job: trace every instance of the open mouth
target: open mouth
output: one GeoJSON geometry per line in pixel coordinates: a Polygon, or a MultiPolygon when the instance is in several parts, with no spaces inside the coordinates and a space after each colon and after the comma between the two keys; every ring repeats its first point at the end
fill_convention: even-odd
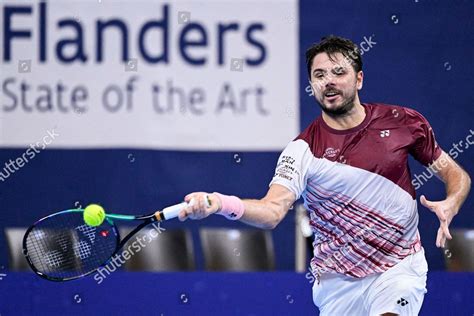
{"type": "Polygon", "coordinates": [[[340,94],[339,92],[333,91],[329,91],[324,93],[324,97],[328,100],[333,100],[337,98],[340,94]]]}

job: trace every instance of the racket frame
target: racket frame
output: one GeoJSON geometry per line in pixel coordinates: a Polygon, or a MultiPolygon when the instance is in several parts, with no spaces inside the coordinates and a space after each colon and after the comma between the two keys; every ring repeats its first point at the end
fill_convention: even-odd
{"type": "Polygon", "coordinates": [[[121,250],[126,243],[139,231],[143,228],[155,222],[159,222],[165,220],[165,217],[162,210],[154,213],[146,215],[133,215],[111,214],[106,214],[105,218],[113,230],[116,237],[116,247],[114,251],[106,261],[95,269],[83,274],[69,278],[61,278],[49,276],[46,274],[38,270],[33,263],[28,254],[27,247],[27,237],[32,230],[41,222],[46,220],[54,216],[60,216],[61,214],[78,212],[83,213],[85,209],[69,209],[48,215],[38,220],[27,229],[24,235],[22,244],[23,248],[23,253],[31,269],[39,276],[50,281],[61,282],[75,280],[85,277],[108,265],[112,260],[121,250]],[[138,225],[122,239],[121,238],[118,228],[113,220],[130,221],[136,221],[140,220],[143,222],[138,225]]]}

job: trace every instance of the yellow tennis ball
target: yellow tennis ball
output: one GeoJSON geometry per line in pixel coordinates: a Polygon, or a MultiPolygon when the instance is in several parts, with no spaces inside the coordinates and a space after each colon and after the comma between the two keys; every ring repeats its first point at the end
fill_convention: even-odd
{"type": "Polygon", "coordinates": [[[105,212],[103,208],[99,205],[95,204],[89,204],[84,210],[83,217],[86,224],[90,226],[98,226],[102,224],[105,218],[105,212]]]}

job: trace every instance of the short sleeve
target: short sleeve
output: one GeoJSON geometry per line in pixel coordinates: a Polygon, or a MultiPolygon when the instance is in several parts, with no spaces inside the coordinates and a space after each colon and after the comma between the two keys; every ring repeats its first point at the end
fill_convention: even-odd
{"type": "Polygon", "coordinates": [[[270,184],[278,184],[287,188],[294,193],[298,200],[305,189],[308,176],[309,176],[309,168],[314,157],[308,145],[304,140],[299,139],[289,143],[280,156],[276,168],[274,176],[270,184]]]}
{"type": "Polygon", "coordinates": [[[406,123],[409,129],[413,139],[409,150],[410,154],[418,161],[424,165],[427,166],[432,163],[441,155],[442,151],[437,142],[432,128],[429,123],[421,114],[414,110],[410,109],[405,109],[406,113],[406,123]]]}

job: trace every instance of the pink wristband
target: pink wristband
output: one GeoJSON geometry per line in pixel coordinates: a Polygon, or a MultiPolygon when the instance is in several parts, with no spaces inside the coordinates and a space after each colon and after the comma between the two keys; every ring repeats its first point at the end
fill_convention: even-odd
{"type": "Polygon", "coordinates": [[[231,196],[225,195],[215,192],[214,193],[219,199],[221,203],[221,209],[215,214],[224,215],[227,219],[232,220],[236,220],[240,219],[243,215],[244,211],[244,205],[241,199],[235,196],[231,196]]]}

